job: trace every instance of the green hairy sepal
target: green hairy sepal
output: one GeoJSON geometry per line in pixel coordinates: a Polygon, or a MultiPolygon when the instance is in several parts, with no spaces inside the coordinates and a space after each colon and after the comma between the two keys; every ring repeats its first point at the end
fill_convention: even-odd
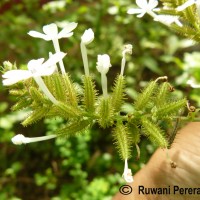
{"type": "Polygon", "coordinates": [[[84,76],[83,79],[84,95],[83,100],[83,104],[84,104],[87,111],[90,112],[94,112],[95,108],[95,104],[97,97],[97,91],[95,90],[95,86],[93,81],[91,77],[89,76],[84,76]]]}
{"type": "Polygon", "coordinates": [[[174,114],[179,113],[179,111],[183,109],[186,105],[186,99],[180,99],[182,100],[178,100],[173,102],[166,103],[161,106],[153,111],[153,117],[161,119],[164,118],[169,117],[173,117],[174,114]]]}
{"type": "Polygon", "coordinates": [[[173,88],[168,82],[164,82],[158,83],[159,80],[167,80],[162,78],[155,81],[151,81],[142,91],[138,96],[135,101],[134,106],[135,104],[135,111],[129,116],[128,121],[129,132],[132,132],[133,140],[134,144],[138,144],[141,133],[138,127],[142,127],[143,133],[146,136],[154,143],[158,146],[163,147],[168,147],[167,139],[167,135],[163,129],[164,127],[172,129],[171,124],[173,124],[173,120],[179,119],[182,112],[186,106],[186,102],[187,102],[185,98],[181,99],[175,100],[173,96],[172,97],[173,88]]]}
{"type": "Polygon", "coordinates": [[[121,106],[123,105],[124,96],[125,96],[124,92],[125,84],[125,80],[124,76],[120,75],[118,75],[115,81],[112,95],[111,100],[112,98],[112,105],[114,112],[119,112],[121,110],[121,106]]]}
{"type": "Polygon", "coordinates": [[[75,134],[84,132],[91,124],[91,121],[88,119],[83,119],[81,120],[77,120],[70,122],[66,125],[60,129],[56,130],[55,133],[56,134],[60,136],[71,137],[69,136],[74,136],[75,134]]]}
{"type": "Polygon", "coordinates": [[[75,107],[79,106],[78,105],[78,97],[76,89],[68,74],[64,74],[64,75],[56,73],[52,75],[44,77],[45,84],[46,84],[49,90],[53,95],[56,99],[64,103],[68,102],[67,103],[75,107]]]}
{"type": "Polygon", "coordinates": [[[171,86],[168,82],[164,82],[164,83],[158,86],[157,92],[155,98],[155,103],[157,107],[161,107],[163,104],[164,102],[165,104],[166,100],[167,98],[168,100],[170,93],[169,93],[171,86]]]}
{"type": "Polygon", "coordinates": [[[144,134],[145,135],[154,143],[160,147],[167,148],[168,144],[167,141],[164,136],[164,133],[157,124],[155,124],[147,118],[146,117],[142,117],[141,122],[144,134]]]}
{"type": "Polygon", "coordinates": [[[99,104],[99,108],[97,110],[98,120],[97,118],[99,125],[103,128],[105,128],[113,125],[114,120],[113,117],[113,112],[112,103],[110,98],[101,98],[99,104]]]}
{"type": "Polygon", "coordinates": [[[136,110],[141,110],[139,111],[145,110],[146,105],[149,104],[149,103],[154,95],[155,93],[156,87],[157,89],[157,85],[156,81],[151,81],[146,87],[138,96],[134,104],[135,111],[136,110]]]}
{"type": "Polygon", "coordinates": [[[127,128],[122,122],[117,122],[116,126],[117,127],[113,128],[113,132],[114,144],[116,145],[116,149],[117,147],[121,159],[123,160],[127,159],[131,157],[131,138],[127,128]]]}

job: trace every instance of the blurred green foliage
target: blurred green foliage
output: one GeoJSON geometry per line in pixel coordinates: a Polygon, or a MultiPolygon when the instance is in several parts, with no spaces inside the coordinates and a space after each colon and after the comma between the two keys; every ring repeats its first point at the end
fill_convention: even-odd
{"type": "MultiPolygon", "coordinates": [[[[92,28],[95,33],[95,41],[88,47],[90,68],[98,85],[100,78],[96,71],[96,54],[108,53],[111,57],[112,67],[108,74],[109,80],[109,86],[113,84],[114,78],[119,72],[123,45],[129,43],[133,44],[133,56],[129,56],[126,70],[127,94],[127,104],[123,110],[130,110],[131,106],[128,102],[136,97],[138,91],[150,80],[162,75],[167,75],[177,89],[177,93],[181,96],[183,92],[190,98],[195,106],[200,106],[199,92],[186,85],[188,78],[193,77],[200,82],[200,75],[199,45],[178,36],[162,25],[155,22],[147,16],[141,19],[126,14],[127,8],[131,6],[133,1],[113,0],[102,0],[94,1],[90,0],[78,1],[67,0],[59,1],[37,0],[30,1],[26,0],[17,1],[13,4],[10,0],[2,0],[0,4],[0,48],[0,59],[1,63],[6,60],[16,63],[19,68],[23,68],[29,60],[48,56],[47,52],[53,49],[51,43],[42,40],[31,38],[26,34],[30,30],[36,30],[41,31],[43,25],[56,21],[61,27],[66,22],[79,22],[78,26],[74,32],[74,36],[68,39],[62,39],[61,48],[69,54],[65,59],[67,69],[74,81],[79,83],[83,73],[83,69],[79,45],[80,37],[85,29],[92,28]]],[[[98,131],[96,126],[90,131],[69,139],[62,138],[54,141],[18,146],[11,144],[10,140],[15,134],[22,133],[27,136],[39,136],[52,133],[63,123],[62,119],[45,120],[30,127],[24,128],[19,123],[26,114],[26,111],[20,112],[10,112],[10,108],[16,100],[9,96],[7,90],[0,83],[0,143],[1,147],[0,162],[0,199],[19,200],[17,199],[37,200],[69,200],[73,199],[80,200],[109,200],[118,190],[123,181],[121,177],[123,166],[113,147],[110,130],[98,131]]],[[[148,160],[156,148],[149,144],[147,140],[142,140],[141,147],[141,157],[139,161],[136,160],[136,150],[131,154],[130,167],[135,174],[148,160]]]]}

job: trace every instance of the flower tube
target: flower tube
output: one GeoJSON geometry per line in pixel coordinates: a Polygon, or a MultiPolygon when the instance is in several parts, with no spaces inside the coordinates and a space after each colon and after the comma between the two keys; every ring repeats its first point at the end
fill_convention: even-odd
{"type": "Polygon", "coordinates": [[[20,134],[19,134],[15,136],[10,140],[14,143],[12,144],[18,145],[30,143],[42,141],[52,139],[57,137],[57,135],[51,135],[39,137],[32,137],[34,138],[25,137],[24,135],[20,134]]]}
{"type": "Polygon", "coordinates": [[[88,76],[89,76],[89,70],[88,63],[87,52],[86,45],[87,45],[93,41],[94,37],[94,33],[91,28],[87,30],[85,30],[85,31],[81,38],[81,45],[80,43],[82,57],[84,66],[85,75],[88,76]]]}
{"type": "Polygon", "coordinates": [[[125,66],[126,60],[126,56],[125,58],[126,54],[132,54],[132,48],[133,48],[131,44],[129,44],[124,46],[124,49],[122,53],[123,58],[122,56],[121,69],[121,74],[123,77],[125,66]]]}
{"type": "Polygon", "coordinates": [[[128,168],[128,162],[126,158],[125,160],[124,171],[122,176],[128,184],[129,183],[130,183],[134,181],[133,178],[132,174],[131,169],[128,168]]]}

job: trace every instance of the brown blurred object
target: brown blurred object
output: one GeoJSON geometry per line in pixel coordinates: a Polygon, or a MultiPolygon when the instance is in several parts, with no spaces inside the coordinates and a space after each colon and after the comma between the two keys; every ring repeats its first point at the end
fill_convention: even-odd
{"type": "Polygon", "coordinates": [[[167,159],[166,150],[159,149],[155,152],[150,160],[146,166],[137,173],[134,177],[134,183],[130,184],[133,189],[132,193],[128,195],[123,195],[119,193],[112,200],[175,200],[173,199],[182,200],[187,200],[200,199],[200,195],[193,195],[191,194],[187,195],[183,195],[173,194],[173,186],[178,186],[182,188],[200,188],[200,172],[199,168],[200,164],[200,122],[192,122],[187,125],[179,131],[171,148],[168,152],[170,159],[167,159]],[[140,185],[146,188],[169,188],[169,185],[171,189],[170,195],[145,195],[139,194],[138,189],[140,185]],[[176,167],[172,166],[172,162],[176,164],[176,167]]]}

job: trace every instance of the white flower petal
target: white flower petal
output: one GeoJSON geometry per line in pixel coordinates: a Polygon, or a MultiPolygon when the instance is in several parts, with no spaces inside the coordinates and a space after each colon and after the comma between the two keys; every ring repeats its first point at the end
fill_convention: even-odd
{"type": "Polygon", "coordinates": [[[28,34],[33,37],[37,38],[41,38],[47,41],[51,40],[52,39],[48,36],[39,32],[35,31],[29,31],[28,34]]]}
{"type": "Polygon", "coordinates": [[[78,24],[79,23],[71,22],[73,23],[68,23],[60,32],[58,35],[59,35],[59,38],[64,37],[69,37],[73,35],[70,33],[70,32],[76,28],[78,24]]]}
{"type": "Polygon", "coordinates": [[[29,61],[27,65],[29,71],[32,71],[30,72],[35,73],[36,72],[38,68],[40,68],[43,62],[44,62],[44,58],[40,58],[38,59],[34,59],[29,61]]]}
{"type": "Polygon", "coordinates": [[[137,14],[142,13],[143,10],[138,8],[132,8],[128,9],[127,13],[130,14],[137,14]]]}
{"type": "Polygon", "coordinates": [[[32,77],[32,74],[27,70],[10,70],[12,71],[7,71],[6,73],[1,76],[4,78],[6,78],[2,81],[3,83],[3,85],[12,85],[22,80],[28,79],[28,78],[32,77]]]}
{"type": "Polygon", "coordinates": [[[58,62],[62,60],[66,54],[67,53],[60,52],[56,52],[58,53],[53,54],[46,62],[42,64],[42,67],[48,67],[54,65],[58,62]]]}
{"type": "Polygon", "coordinates": [[[82,42],[86,45],[87,45],[93,41],[94,39],[94,33],[92,29],[91,28],[86,30],[85,31],[81,38],[82,42]]]}
{"type": "Polygon", "coordinates": [[[73,34],[73,32],[65,34],[64,32],[60,33],[62,32],[59,33],[57,38],[59,39],[62,38],[67,38],[72,36],[73,34]]]}
{"type": "Polygon", "coordinates": [[[43,30],[46,35],[47,35],[52,39],[57,38],[58,32],[58,28],[56,24],[54,23],[51,24],[43,26],[43,30]]]}
{"type": "Polygon", "coordinates": [[[148,4],[147,1],[148,0],[136,0],[136,5],[137,3],[138,7],[142,8],[146,8],[148,4]]]}
{"type": "Polygon", "coordinates": [[[149,3],[148,8],[151,10],[156,7],[157,7],[158,3],[158,0],[149,0],[149,3]]]}
{"type": "Polygon", "coordinates": [[[136,16],[139,18],[143,17],[145,15],[146,11],[144,11],[139,14],[136,16]]]}

